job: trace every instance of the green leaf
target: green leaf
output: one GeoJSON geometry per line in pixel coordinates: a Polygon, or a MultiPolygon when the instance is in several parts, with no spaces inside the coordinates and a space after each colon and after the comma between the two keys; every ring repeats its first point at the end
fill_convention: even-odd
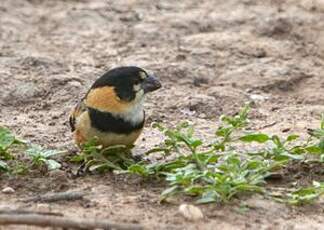
{"type": "Polygon", "coordinates": [[[270,138],[268,135],[260,133],[256,134],[250,134],[240,137],[239,139],[244,142],[253,142],[264,143],[271,139],[270,138]]]}
{"type": "Polygon", "coordinates": [[[291,153],[300,155],[306,153],[307,150],[306,150],[304,146],[295,146],[289,150],[290,153],[291,151],[291,153]]]}
{"type": "Polygon", "coordinates": [[[219,195],[216,191],[212,190],[208,190],[210,191],[206,191],[201,197],[201,198],[196,201],[196,202],[200,204],[204,204],[214,202],[219,201],[219,195]]]}
{"type": "Polygon", "coordinates": [[[295,140],[299,138],[301,136],[297,135],[296,135],[292,134],[294,135],[289,135],[286,140],[286,142],[290,142],[295,140]]]}
{"type": "Polygon", "coordinates": [[[50,158],[49,157],[57,155],[63,152],[64,151],[54,150],[46,150],[42,149],[42,152],[41,150],[40,155],[46,158],[50,158]]]}
{"type": "Polygon", "coordinates": [[[271,139],[275,145],[279,148],[283,148],[283,145],[280,139],[277,135],[274,135],[274,137],[273,135],[271,139]]]}
{"type": "Polygon", "coordinates": [[[190,143],[193,148],[195,148],[203,144],[204,143],[200,140],[193,140],[195,141],[191,141],[190,143]]]}
{"type": "Polygon", "coordinates": [[[296,160],[301,160],[305,159],[305,156],[303,155],[292,154],[288,152],[284,152],[280,155],[283,156],[285,156],[291,159],[296,160]]]}
{"type": "Polygon", "coordinates": [[[318,144],[320,151],[321,152],[319,153],[324,154],[324,139],[323,137],[320,141],[319,146],[318,144]]]}
{"type": "Polygon", "coordinates": [[[74,155],[76,156],[72,156],[70,159],[71,162],[80,163],[84,161],[84,156],[82,155],[74,155]]]}
{"type": "Polygon", "coordinates": [[[220,117],[221,121],[227,125],[233,127],[231,128],[239,129],[245,126],[248,122],[247,117],[250,109],[249,105],[247,105],[243,108],[242,108],[238,115],[234,116],[229,116],[223,115],[220,117]]]}
{"type": "Polygon", "coordinates": [[[64,151],[54,150],[49,150],[45,149],[42,147],[38,145],[31,145],[26,151],[26,152],[29,156],[36,157],[41,157],[47,159],[52,156],[62,153],[64,151]]]}
{"type": "Polygon", "coordinates": [[[9,168],[6,162],[0,160],[0,171],[8,171],[9,168]]]}
{"type": "Polygon", "coordinates": [[[324,138],[324,129],[312,129],[308,130],[308,132],[310,135],[319,139],[322,138],[324,138]]]}
{"type": "Polygon", "coordinates": [[[172,195],[176,194],[179,190],[179,189],[178,185],[176,185],[171,187],[170,187],[164,190],[161,194],[162,198],[165,198],[172,195]]]}
{"type": "Polygon", "coordinates": [[[50,159],[49,160],[45,160],[47,161],[45,162],[48,168],[48,170],[52,170],[59,169],[61,166],[61,164],[54,160],[50,159]]]}
{"type": "Polygon", "coordinates": [[[11,146],[15,141],[16,139],[14,135],[13,135],[9,129],[2,127],[0,127],[0,149],[5,150],[11,146]]]}
{"type": "Polygon", "coordinates": [[[129,166],[127,170],[130,173],[137,174],[142,176],[146,176],[145,177],[149,175],[149,171],[148,170],[145,166],[145,165],[134,164],[134,165],[129,166]]]}
{"type": "Polygon", "coordinates": [[[202,194],[204,192],[204,188],[203,186],[195,185],[194,186],[190,186],[184,189],[184,192],[187,194],[196,196],[202,194]]]}
{"type": "Polygon", "coordinates": [[[247,169],[252,170],[256,169],[260,167],[262,167],[262,165],[263,165],[261,161],[257,160],[253,160],[255,159],[248,161],[246,167],[247,165],[247,169]]]}
{"type": "Polygon", "coordinates": [[[40,154],[42,150],[42,148],[38,145],[32,145],[26,150],[26,154],[32,157],[36,157],[41,155],[40,154]]]}
{"type": "Polygon", "coordinates": [[[231,133],[232,129],[233,128],[227,127],[228,128],[222,127],[220,127],[216,132],[216,136],[223,137],[224,137],[231,133]]]}
{"type": "Polygon", "coordinates": [[[320,154],[321,152],[321,150],[318,146],[314,145],[310,145],[312,146],[307,146],[305,149],[306,151],[312,154],[320,154]]]}

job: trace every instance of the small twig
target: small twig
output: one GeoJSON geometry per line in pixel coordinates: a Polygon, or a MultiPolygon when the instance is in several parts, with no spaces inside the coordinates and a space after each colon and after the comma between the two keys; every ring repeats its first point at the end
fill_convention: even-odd
{"type": "Polygon", "coordinates": [[[31,210],[25,210],[9,209],[0,209],[0,215],[18,215],[33,214],[42,215],[59,216],[63,216],[63,214],[62,213],[52,212],[43,212],[31,210]]]}
{"type": "Polygon", "coordinates": [[[293,192],[297,189],[291,188],[277,187],[272,187],[268,188],[269,190],[283,192],[293,192]]]}
{"type": "Polygon", "coordinates": [[[30,198],[22,200],[24,202],[53,202],[65,200],[66,201],[71,201],[76,200],[83,199],[83,198],[85,194],[84,192],[70,191],[66,191],[68,192],[52,193],[48,194],[40,195],[30,198]]]}
{"type": "Polygon", "coordinates": [[[257,128],[259,129],[256,130],[259,130],[271,127],[277,124],[277,123],[275,120],[274,122],[267,124],[263,126],[257,128]]]}
{"type": "Polygon", "coordinates": [[[83,218],[82,219],[76,218],[71,218],[51,216],[47,216],[34,214],[18,215],[4,215],[0,214],[0,225],[28,225],[44,227],[57,227],[64,228],[87,229],[105,229],[128,230],[136,230],[143,229],[142,225],[129,224],[113,223],[109,221],[99,220],[90,220],[83,218]]]}

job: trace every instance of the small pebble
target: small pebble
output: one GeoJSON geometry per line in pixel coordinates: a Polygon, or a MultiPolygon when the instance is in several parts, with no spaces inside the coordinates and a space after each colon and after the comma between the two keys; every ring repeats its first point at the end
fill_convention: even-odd
{"type": "Polygon", "coordinates": [[[192,221],[197,221],[203,219],[203,217],[204,217],[202,212],[201,209],[195,206],[186,204],[181,204],[179,207],[179,213],[187,219],[187,220],[192,221]]]}
{"type": "Polygon", "coordinates": [[[4,187],[6,188],[2,189],[2,193],[9,194],[13,194],[15,191],[13,188],[9,187],[4,187]]]}
{"type": "Polygon", "coordinates": [[[268,99],[270,98],[267,96],[265,96],[257,94],[250,94],[249,96],[251,100],[255,101],[259,101],[262,102],[267,100],[268,99]]]}
{"type": "Polygon", "coordinates": [[[202,119],[206,119],[207,117],[208,116],[204,113],[201,113],[197,116],[202,119]]]}
{"type": "Polygon", "coordinates": [[[69,85],[73,87],[79,88],[83,85],[79,82],[77,81],[72,81],[68,82],[69,85]]]}

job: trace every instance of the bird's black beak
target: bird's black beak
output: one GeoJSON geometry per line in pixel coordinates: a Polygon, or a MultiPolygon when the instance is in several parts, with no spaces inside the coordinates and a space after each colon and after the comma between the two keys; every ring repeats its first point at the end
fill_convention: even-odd
{"type": "Polygon", "coordinates": [[[151,92],[156,90],[160,88],[161,88],[161,84],[159,80],[153,75],[149,75],[149,76],[145,78],[145,81],[144,79],[142,86],[145,94],[146,93],[151,92]]]}

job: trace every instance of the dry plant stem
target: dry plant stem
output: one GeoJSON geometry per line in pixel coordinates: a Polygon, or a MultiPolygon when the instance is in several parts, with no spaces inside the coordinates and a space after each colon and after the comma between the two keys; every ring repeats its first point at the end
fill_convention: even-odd
{"type": "Polygon", "coordinates": [[[267,124],[256,129],[259,130],[260,130],[271,127],[277,124],[277,122],[275,121],[269,124],[267,124]]]}
{"type": "Polygon", "coordinates": [[[30,210],[26,210],[10,209],[0,209],[0,215],[24,215],[29,214],[29,215],[33,214],[42,215],[59,216],[63,216],[63,214],[62,213],[52,212],[42,212],[30,210]]]}
{"type": "Polygon", "coordinates": [[[83,199],[83,198],[85,194],[84,192],[68,191],[67,192],[53,193],[48,194],[40,195],[30,198],[22,200],[24,202],[53,202],[65,200],[63,201],[69,201],[83,199]]]}
{"type": "Polygon", "coordinates": [[[101,220],[89,220],[84,218],[82,219],[61,217],[51,216],[47,216],[35,214],[20,215],[4,215],[0,214],[0,225],[29,225],[43,227],[56,227],[63,228],[86,229],[105,229],[128,230],[139,230],[144,228],[141,225],[129,224],[113,223],[109,221],[101,220]]]}

